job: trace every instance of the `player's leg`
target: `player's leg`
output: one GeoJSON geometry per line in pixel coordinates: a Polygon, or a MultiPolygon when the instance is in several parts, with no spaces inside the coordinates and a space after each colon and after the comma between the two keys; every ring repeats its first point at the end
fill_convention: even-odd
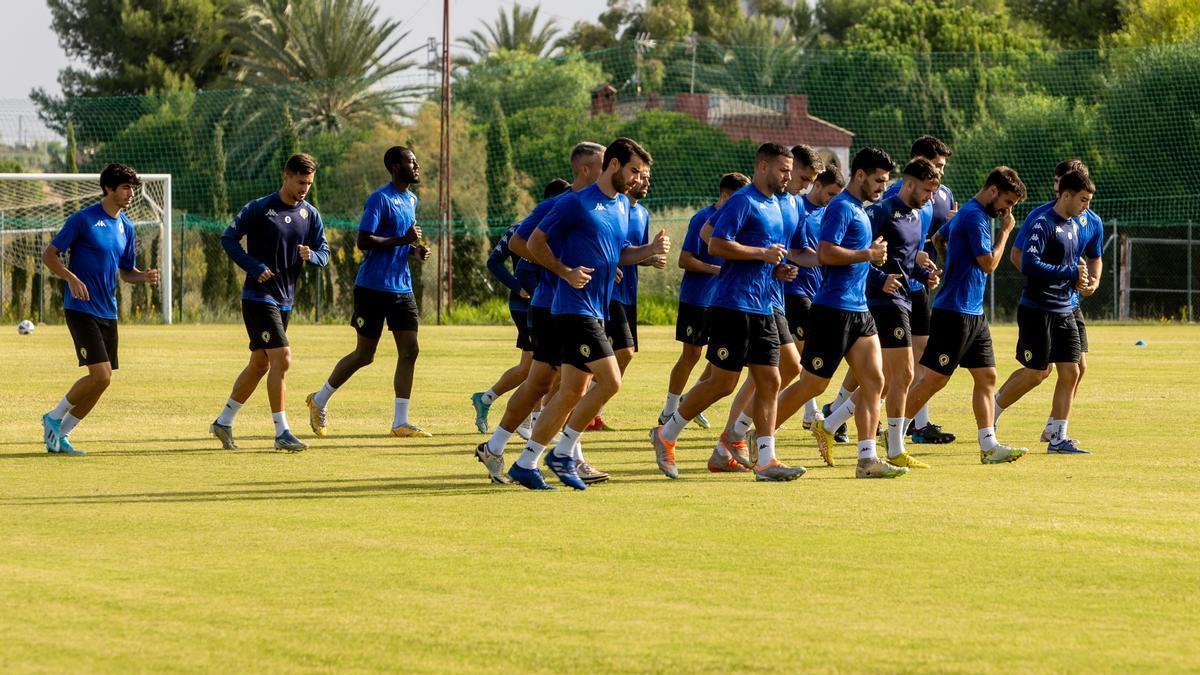
{"type": "Polygon", "coordinates": [[[510,308],[510,315],[517,330],[516,348],[521,351],[518,363],[505,371],[487,391],[473,393],[470,398],[474,409],[476,429],[481,433],[489,433],[488,415],[491,407],[499,397],[510,391],[515,390],[527,378],[532,358],[532,339],[529,334],[528,312],[510,308]]]}
{"type": "Polygon", "coordinates": [[[290,347],[285,346],[266,350],[269,367],[267,378],[268,397],[275,429],[275,447],[289,452],[297,452],[306,449],[307,445],[294,436],[289,427],[286,417],[286,373],[290,369],[291,361],[290,347]]]}
{"type": "Polygon", "coordinates": [[[68,455],[85,455],[84,451],[74,448],[69,439],[71,432],[90,412],[111,383],[112,373],[118,366],[118,338],[117,323],[115,319],[104,319],[87,313],[66,310],[66,321],[74,343],[79,366],[87,367],[88,373],[73,384],[68,392],[55,408],[42,416],[43,439],[48,451],[68,455]]]}
{"type": "Polygon", "coordinates": [[[357,336],[355,349],[341,358],[334,367],[329,377],[319,390],[308,395],[305,400],[309,413],[310,426],[316,436],[325,436],[328,432],[328,404],[335,392],[342,386],[359,370],[373,363],[380,337],[378,333],[373,336],[360,331],[357,336]]]}
{"type": "Polygon", "coordinates": [[[678,409],[679,401],[687,386],[687,382],[695,366],[699,362],[702,355],[702,348],[709,342],[705,326],[705,309],[699,306],[680,302],[678,309],[675,340],[682,345],[681,354],[670,372],[666,400],[658,420],[660,426],[678,409]]]}
{"type": "Polygon", "coordinates": [[[775,436],[780,424],[777,418],[778,399],[783,378],[781,373],[786,373],[789,382],[799,369],[798,357],[785,317],[780,313],[760,318],[758,325],[752,324],[749,354],[747,358],[750,374],[749,379],[754,382],[754,394],[750,404],[750,411],[757,431],[755,441],[757,451],[754,468],[755,480],[772,482],[796,480],[807,471],[803,466],[791,467],[777,460],[775,449],[775,436]]]}
{"type": "Polygon", "coordinates": [[[906,416],[905,404],[908,391],[914,377],[914,364],[911,347],[912,341],[911,314],[909,309],[894,305],[872,307],[871,312],[876,322],[882,355],[885,403],[887,426],[882,436],[887,453],[887,461],[893,465],[911,468],[928,468],[928,465],[912,457],[905,451],[905,433],[909,420],[906,416]]]}
{"type": "MultiPolygon", "coordinates": [[[[592,374],[591,385],[570,414],[552,453],[547,458],[547,465],[563,480],[563,471],[568,469],[562,458],[569,455],[574,459],[576,475],[587,484],[602,482],[609,476],[590,465],[583,456],[580,438],[588,423],[604,405],[614,397],[620,388],[622,375],[615,357],[605,357],[586,363],[587,368],[592,374]]],[[[569,476],[564,482],[571,480],[569,476]]]]}
{"type": "Polygon", "coordinates": [[[432,437],[430,433],[409,421],[409,410],[415,366],[419,353],[418,333],[414,330],[396,330],[393,334],[397,350],[397,362],[393,380],[395,398],[394,403],[394,413],[391,435],[401,437],[432,437]]]}
{"type": "Polygon", "coordinates": [[[855,423],[857,434],[857,462],[855,474],[857,478],[892,478],[904,475],[909,469],[886,463],[877,456],[876,435],[878,429],[880,400],[884,381],[883,376],[882,354],[878,336],[874,334],[873,321],[870,329],[854,329],[851,333],[855,340],[848,350],[845,358],[858,384],[858,404],[855,411],[855,423]]]}
{"type": "MultiPolygon", "coordinates": [[[[541,404],[542,399],[550,389],[557,375],[557,367],[539,359],[531,353],[532,360],[528,376],[508,400],[503,417],[492,432],[491,437],[485,442],[478,445],[475,450],[476,457],[487,469],[492,483],[509,484],[514,481],[505,473],[503,455],[507,441],[541,404]]],[[[535,462],[532,467],[527,467],[531,472],[540,475],[535,462]]]]}
{"type": "Polygon", "coordinates": [[[1068,423],[1080,377],[1079,363],[1081,356],[1078,328],[1074,316],[1055,315],[1052,321],[1051,348],[1050,357],[1057,371],[1057,380],[1052,403],[1050,437],[1048,452],[1059,454],[1089,454],[1068,436],[1068,423]]]}

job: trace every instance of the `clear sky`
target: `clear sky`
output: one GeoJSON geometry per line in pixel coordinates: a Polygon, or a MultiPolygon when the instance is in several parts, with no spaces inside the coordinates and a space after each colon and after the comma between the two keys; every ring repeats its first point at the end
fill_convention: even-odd
{"type": "MultiPolygon", "coordinates": [[[[4,0],[4,19],[0,24],[0,100],[25,99],[32,88],[40,86],[58,94],[57,73],[70,62],[63,52],[51,27],[50,13],[44,0],[4,0]]],[[[441,37],[442,0],[376,0],[382,13],[401,20],[405,29],[412,31],[403,49],[425,44],[429,37],[441,37]]],[[[480,20],[492,21],[502,7],[507,9],[511,3],[498,0],[451,0],[451,36],[456,38],[479,26],[480,20]]],[[[604,0],[574,0],[570,2],[542,2],[541,18],[554,18],[565,28],[580,20],[594,20],[606,7],[604,0]]]]}

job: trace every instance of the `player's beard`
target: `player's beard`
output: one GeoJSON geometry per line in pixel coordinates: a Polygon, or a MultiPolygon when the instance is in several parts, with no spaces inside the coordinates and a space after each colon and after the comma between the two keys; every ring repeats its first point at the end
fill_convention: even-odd
{"type": "Polygon", "coordinates": [[[999,197],[995,197],[986,204],[982,205],[985,212],[990,218],[995,218],[999,216],[999,210],[995,208],[995,204],[999,197]]]}

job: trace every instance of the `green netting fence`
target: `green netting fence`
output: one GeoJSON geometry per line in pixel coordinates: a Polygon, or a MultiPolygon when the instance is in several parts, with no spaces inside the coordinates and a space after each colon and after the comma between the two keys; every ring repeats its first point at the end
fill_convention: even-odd
{"type": "MultiPolygon", "coordinates": [[[[437,220],[439,104],[434,79],[419,71],[387,81],[410,101],[399,111],[353,116],[330,115],[330,108],[355,90],[350,82],[322,82],[261,89],[234,89],[119,98],[71,99],[41,112],[25,101],[0,102],[0,140],[16,150],[26,170],[63,170],[69,122],[79,172],[96,171],[110,160],[128,163],[142,172],[172,174],[176,312],[184,321],[235,316],[240,277],[219,248],[218,235],[241,204],[278,188],[281,160],[296,149],[314,154],[321,163],[313,198],[327,220],[334,256],[330,267],[303,280],[299,300],[302,313],[336,321],[347,317],[357,262],[353,230],[366,194],[387,180],[381,160],[385,148],[401,143],[414,149],[424,170],[419,217],[429,240],[453,239],[453,263],[440,279],[431,263],[418,274],[425,311],[452,284],[454,306],[486,306],[483,317],[498,316],[503,290],[483,269],[491,240],[531,208],[546,181],[568,175],[567,153],[575,142],[629,136],[641,141],[655,157],[649,205],[655,222],[680,239],[690,213],[713,198],[718,176],[732,170],[750,171],[753,149],[759,142],[808,143],[842,167],[858,148],[876,144],[902,160],[913,138],[929,132],[953,147],[945,182],[965,202],[996,164],[1017,168],[1033,194],[1017,215],[1050,198],[1052,168],[1066,157],[1086,160],[1099,188],[1092,207],[1106,220],[1106,273],[1099,293],[1085,301],[1085,311],[1096,317],[1189,318],[1196,282],[1192,224],[1200,218],[1200,198],[1190,171],[1200,152],[1200,44],[1183,44],[1122,50],[944,53],[872,52],[702,44],[621,45],[617,48],[541,61],[520,53],[502,52],[484,63],[456,68],[454,79],[452,217],[448,224],[437,220]],[[44,127],[29,123],[39,111],[44,127]]],[[[40,299],[39,266],[27,247],[9,245],[0,293],[6,317],[26,316],[40,299]]],[[[1005,266],[995,279],[995,313],[1000,319],[1012,314],[1022,278],[1005,266]]],[[[671,305],[680,271],[645,272],[646,301],[671,305]]],[[[153,317],[155,298],[147,296],[131,315],[153,317]]],[[[21,227],[0,225],[9,242],[21,239],[21,227]]]]}

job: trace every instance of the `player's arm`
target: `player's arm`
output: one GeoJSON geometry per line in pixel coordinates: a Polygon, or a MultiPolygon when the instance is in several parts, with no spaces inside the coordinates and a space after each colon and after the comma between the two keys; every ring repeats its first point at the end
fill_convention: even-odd
{"type": "Polygon", "coordinates": [[[420,240],[422,233],[420,227],[414,222],[407,232],[402,235],[387,237],[376,235],[380,228],[384,211],[388,207],[385,199],[381,195],[373,194],[365,203],[356,241],[357,248],[365,252],[372,250],[389,249],[414,243],[420,240]]]}
{"type": "Polygon", "coordinates": [[[305,243],[298,247],[301,259],[312,264],[322,267],[326,266],[330,255],[330,251],[325,234],[322,220],[319,214],[314,209],[313,218],[305,243]]]}
{"type": "Polygon", "coordinates": [[[269,266],[250,255],[241,245],[241,239],[247,234],[249,221],[252,217],[249,206],[243,208],[235,218],[233,222],[224,232],[221,237],[221,245],[232,261],[252,278],[256,279],[260,282],[264,282],[274,276],[269,266]]]}
{"type": "Polygon", "coordinates": [[[851,249],[841,246],[830,241],[823,240],[818,243],[817,253],[820,264],[830,266],[842,266],[865,262],[869,262],[875,265],[882,265],[886,260],[886,245],[882,237],[878,237],[869,248],[860,250],[851,249]]]}
{"type": "Polygon", "coordinates": [[[1088,277],[1088,283],[1084,286],[1078,289],[1081,295],[1085,296],[1090,296],[1095,293],[1099,286],[1103,269],[1103,259],[1099,257],[1085,259],[1088,277]]]}
{"type": "Polygon", "coordinates": [[[86,301],[90,299],[89,291],[84,283],[66,267],[59,256],[61,252],[56,245],[52,243],[45,248],[42,257],[43,264],[53,273],[67,282],[72,297],[78,300],[86,301]]]}
{"type": "Polygon", "coordinates": [[[685,271],[703,274],[715,275],[720,273],[720,266],[706,263],[702,261],[689,251],[682,250],[678,262],[678,266],[685,271]]]}
{"type": "Polygon", "coordinates": [[[534,261],[566,281],[574,288],[579,289],[584,287],[590,280],[594,269],[582,266],[572,268],[565,265],[557,258],[549,247],[547,234],[539,226],[530,235],[527,245],[534,261]]]}
{"type": "Polygon", "coordinates": [[[1069,280],[1078,276],[1078,268],[1072,264],[1053,265],[1042,260],[1042,256],[1049,236],[1049,229],[1044,220],[1038,220],[1032,227],[1030,234],[1026,239],[1022,253],[1021,268],[1024,274],[1030,278],[1048,280],[1069,280]]]}
{"type": "Polygon", "coordinates": [[[767,248],[743,245],[733,240],[713,235],[709,242],[709,252],[725,260],[748,260],[765,262],[776,266],[786,258],[786,250],[782,244],[775,244],[767,248]]]}
{"type": "Polygon", "coordinates": [[[510,232],[508,237],[502,237],[489,255],[486,264],[487,269],[506,287],[515,292],[522,292],[518,279],[510,272],[506,262],[510,255],[508,241],[512,234],[510,232]]]}
{"type": "Polygon", "coordinates": [[[1008,242],[1008,237],[1016,223],[1010,209],[1000,215],[1000,229],[997,236],[991,241],[991,249],[988,248],[991,237],[991,225],[988,221],[984,220],[979,223],[974,231],[968,231],[969,244],[976,257],[977,263],[985,273],[990,274],[996,270],[1003,259],[1008,242]]]}
{"type": "Polygon", "coordinates": [[[130,284],[145,283],[154,284],[159,281],[159,273],[157,269],[141,270],[135,267],[131,269],[120,269],[118,274],[120,279],[125,282],[130,284]]]}
{"type": "Polygon", "coordinates": [[[618,263],[622,265],[640,264],[644,261],[655,256],[666,254],[670,251],[670,239],[663,228],[662,228],[648,244],[637,246],[627,246],[622,249],[618,263]]]}
{"type": "Polygon", "coordinates": [[[713,230],[713,224],[711,219],[703,224],[699,232],[699,236],[702,241],[707,244],[710,243],[713,230]]]}

